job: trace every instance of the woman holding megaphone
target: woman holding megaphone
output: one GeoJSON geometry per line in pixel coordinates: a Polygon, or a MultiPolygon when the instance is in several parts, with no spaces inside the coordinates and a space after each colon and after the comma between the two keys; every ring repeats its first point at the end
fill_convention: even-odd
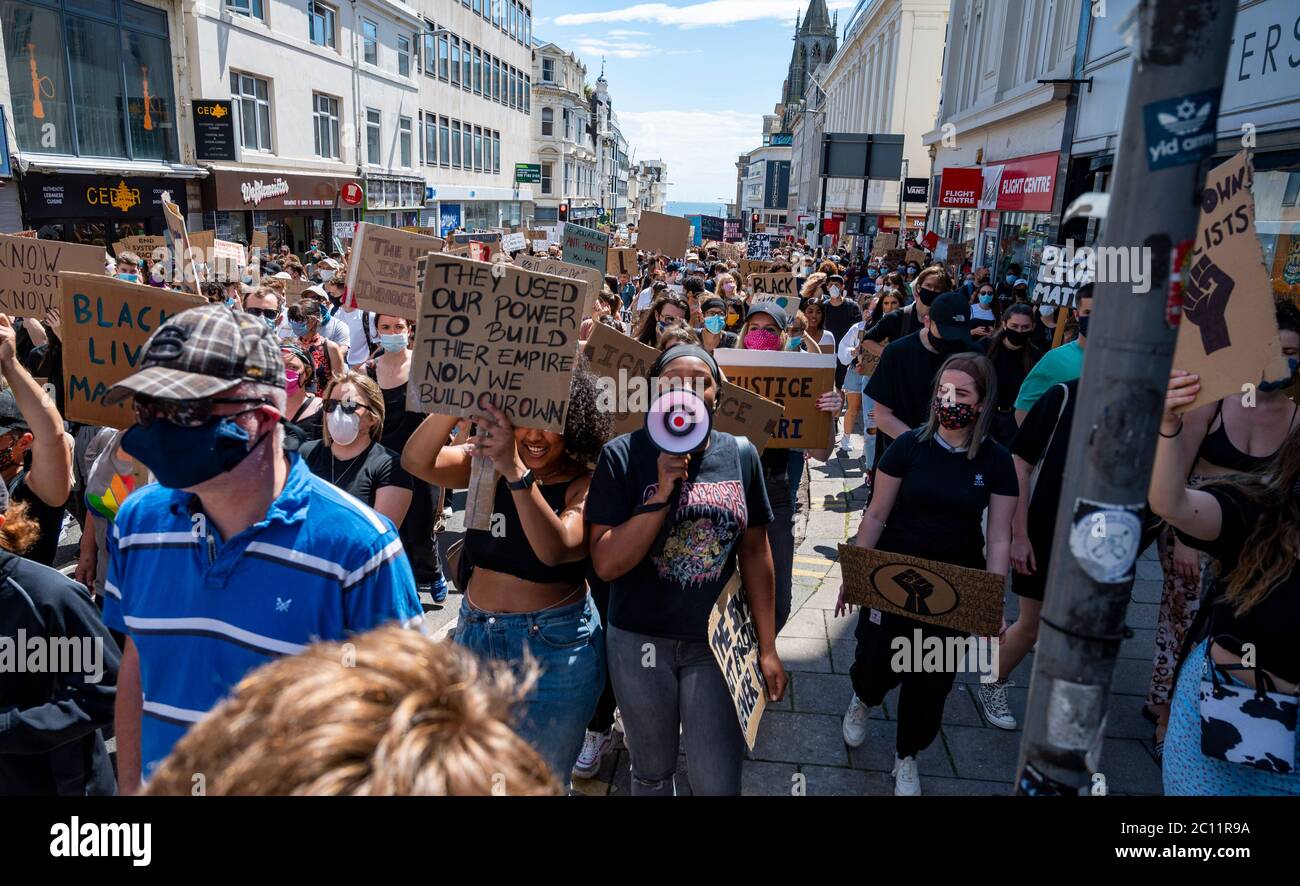
{"type": "Polygon", "coordinates": [[[611,585],[607,649],[609,671],[619,703],[631,758],[633,795],[673,795],[679,744],[685,742],[693,794],[739,795],[745,743],[728,687],[708,642],[708,614],[738,568],[757,637],[760,665],[771,701],[783,698],[787,677],[776,651],[773,566],[765,527],[771,518],[757,451],[746,439],[713,430],[711,423],[723,377],[711,354],[698,345],[683,344],[664,351],[647,373],[670,390],[659,395],[647,416],[647,428],[617,437],[604,447],[591,482],[586,511],[594,570],[611,585]]]}

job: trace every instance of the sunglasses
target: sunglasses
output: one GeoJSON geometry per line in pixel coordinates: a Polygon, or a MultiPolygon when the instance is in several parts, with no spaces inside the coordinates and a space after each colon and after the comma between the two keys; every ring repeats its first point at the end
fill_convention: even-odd
{"type": "Polygon", "coordinates": [[[276,319],[279,315],[278,309],[264,308],[246,308],[244,312],[267,319],[276,319]]]}
{"type": "MultiPolygon", "coordinates": [[[[215,406],[229,404],[252,404],[265,405],[270,402],[262,398],[216,398],[179,400],[158,398],[137,394],[132,402],[137,422],[142,427],[148,427],[158,420],[166,421],[177,426],[191,428],[202,426],[210,420],[215,406]]],[[[240,415],[255,409],[246,409],[233,414],[240,415]]]]}
{"type": "Polygon", "coordinates": [[[330,414],[340,408],[344,414],[350,416],[355,414],[358,409],[367,409],[363,404],[352,402],[347,402],[336,399],[326,399],[323,404],[323,409],[326,414],[330,414]]]}

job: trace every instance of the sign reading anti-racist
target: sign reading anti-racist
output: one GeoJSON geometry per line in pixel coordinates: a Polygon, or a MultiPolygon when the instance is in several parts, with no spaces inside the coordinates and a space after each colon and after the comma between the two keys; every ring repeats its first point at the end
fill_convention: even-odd
{"type": "Polygon", "coordinates": [[[1253,171],[1245,150],[1210,171],[1201,198],[1201,210],[1195,243],[1181,271],[1183,290],[1182,322],[1179,329],[1173,366],[1200,375],[1200,390],[1186,411],[1247,390],[1244,386],[1285,379],[1291,372],[1282,354],[1271,288],[1255,226],[1254,203],[1251,190],[1253,171]]]}
{"type": "Polygon", "coordinates": [[[608,250],[607,257],[606,273],[614,275],[625,274],[633,277],[638,273],[637,250],[630,248],[612,248],[608,250]]]}
{"type": "Polygon", "coordinates": [[[583,304],[583,317],[590,315],[591,301],[600,293],[604,283],[603,273],[594,268],[577,265],[551,258],[520,255],[514,259],[514,265],[530,272],[566,278],[586,283],[587,291],[583,304]]]}
{"type": "Polygon", "coordinates": [[[123,429],[136,423],[129,400],[111,407],[103,404],[103,396],[112,386],[138,370],[143,356],[143,346],[150,334],[170,317],[192,307],[205,304],[207,300],[196,296],[108,277],[102,274],[64,273],[62,277],[62,324],[66,419],[123,429]]]}
{"type": "Polygon", "coordinates": [[[821,449],[830,445],[832,415],[817,408],[817,399],[834,388],[836,358],[835,354],[814,354],[799,352],[758,351],[730,348],[717,348],[713,355],[728,380],[764,398],[783,405],[783,415],[769,444],[771,448],[821,449]]]}
{"type": "Polygon", "coordinates": [[[482,413],[489,403],[501,408],[515,425],[563,433],[585,294],[579,281],[529,272],[515,266],[477,262],[441,253],[427,256],[406,405],[412,411],[467,417],[482,413]]]}
{"type": "MultiPolygon", "coordinates": [[[[658,356],[659,351],[598,322],[593,327],[585,349],[593,373],[598,376],[600,388],[600,406],[613,414],[614,435],[631,432],[644,427],[645,414],[657,393],[645,375],[658,356]]],[[[731,382],[723,382],[712,426],[718,431],[747,437],[760,453],[778,428],[782,414],[781,406],[731,382]]]]}
{"type": "Polygon", "coordinates": [[[636,244],[640,250],[656,252],[669,257],[682,258],[689,247],[692,237],[692,225],[687,218],[645,211],[640,214],[636,244]]]}
{"type": "Polygon", "coordinates": [[[751,274],[748,278],[748,290],[759,301],[765,296],[794,296],[798,294],[798,280],[792,273],[761,273],[751,274]]]}
{"type": "Polygon", "coordinates": [[[839,552],[846,601],[872,609],[888,612],[921,622],[967,632],[977,636],[997,636],[1001,626],[1005,577],[986,571],[840,543],[839,552]]]}
{"type": "Polygon", "coordinates": [[[368,223],[359,223],[354,238],[347,287],[354,308],[402,317],[413,322],[419,313],[420,291],[417,276],[417,261],[430,252],[441,252],[445,241],[439,238],[368,223]]]}
{"type": "Polygon", "coordinates": [[[0,234],[0,312],[10,315],[43,319],[47,309],[61,307],[60,276],[65,272],[104,273],[105,257],[102,247],[0,234]]]}
{"type": "Polygon", "coordinates": [[[710,613],[707,633],[709,645],[726,681],[748,747],[753,750],[767,699],[767,688],[759,663],[759,653],[757,639],[743,589],[738,568],[717,599],[710,613]]]}
{"type": "Polygon", "coordinates": [[[583,227],[577,224],[567,223],[563,227],[562,246],[562,257],[565,262],[595,269],[601,274],[605,272],[607,263],[606,254],[608,246],[608,236],[604,232],[583,227]]]}

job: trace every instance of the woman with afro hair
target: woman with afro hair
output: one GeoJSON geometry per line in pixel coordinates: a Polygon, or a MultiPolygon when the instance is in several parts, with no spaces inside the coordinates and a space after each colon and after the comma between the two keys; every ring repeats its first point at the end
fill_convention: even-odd
{"type": "Polygon", "coordinates": [[[446,488],[469,488],[472,456],[488,457],[498,477],[490,529],[467,530],[463,556],[472,564],[453,639],[481,656],[520,666],[529,657],[541,666],[541,676],[519,705],[517,731],[541,754],[556,777],[567,783],[605,681],[604,629],[585,582],[589,561],[584,531],[584,513],[591,471],[612,428],[611,415],[598,408],[598,382],[583,358],[573,374],[564,434],[513,426],[509,418],[493,405],[473,417],[476,431],[464,444],[446,445],[457,417],[430,414],[410,438],[402,452],[402,466],[414,476],[446,488]]]}

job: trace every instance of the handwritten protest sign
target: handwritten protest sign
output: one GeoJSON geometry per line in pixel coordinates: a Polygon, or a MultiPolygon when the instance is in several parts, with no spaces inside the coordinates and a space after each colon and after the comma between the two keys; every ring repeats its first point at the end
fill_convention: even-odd
{"type": "Polygon", "coordinates": [[[184,218],[178,206],[168,199],[170,195],[166,193],[159,198],[163,208],[167,231],[166,238],[170,259],[170,273],[172,282],[181,285],[190,291],[197,293],[199,277],[198,271],[194,264],[190,241],[184,218]]]}
{"type": "Polygon", "coordinates": [[[793,320],[799,307],[800,299],[798,295],[755,295],[751,301],[751,307],[766,303],[771,303],[781,308],[786,314],[788,319],[793,320]]]}
{"type": "Polygon", "coordinates": [[[213,279],[224,282],[229,281],[240,281],[243,275],[243,271],[247,263],[247,257],[243,244],[217,239],[213,241],[210,253],[211,257],[210,269],[213,279]]]}
{"type": "Polygon", "coordinates": [[[902,249],[890,249],[885,252],[883,259],[885,265],[892,268],[904,263],[905,261],[906,250],[902,249]]]}
{"type": "Polygon", "coordinates": [[[607,257],[606,273],[614,275],[623,274],[635,276],[638,270],[637,255],[637,250],[630,248],[612,248],[608,250],[607,257]]]}
{"type": "Polygon", "coordinates": [[[443,254],[431,254],[427,258],[407,400],[409,410],[465,417],[481,413],[488,402],[500,407],[515,425],[563,433],[583,305],[583,287],[579,281],[529,272],[513,265],[492,265],[443,254]]]}
{"type": "Polygon", "coordinates": [[[722,672],[735,707],[742,733],[750,750],[754,748],[760,723],[767,701],[767,687],[760,667],[757,638],[742,587],[738,568],[717,599],[710,613],[708,627],[709,645],[722,672]]]}
{"type": "Polygon", "coordinates": [[[419,311],[420,291],[417,279],[417,261],[428,253],[441,251],[445,242],[440,238],[367,223],[359,223],[355,234],[347,284],[351,307],[416,320],[419,311]]]}
{"type": "Polygon", "coordinates": [[[924,266],[927,260],[925,252],[917,248],[908,248],[905,252],[905,261],[910,264],[914,263],[920,266],[924,266]]]}
{"type": "Polygon", "coordinates": [[[745,258],[740,260],[739,265],[739,270],[743,280],[747,280],[751,275],[770,273],[776,262],[766,260],[745,258]]]}
{"type": "Polygon", "coordinates": [[[514,265],[530,272],[551,275],[584,282],[587,289],[583,303],[583,317],[589,316],[592,301],[603,289],[604,281],[602,273],[596,269],[577,265],[551,258],[519,255],[514,259],[514,265]]]}
{"type": "Polygon", "coordinates": [[[250,247],[254,252],[267,249],[269,245],[267,232],[264,230],[253,232],[250,239],[250,247]]]}
{"type": "MultiPolygon", "coordinates": [[[[645,379],[646,372],[658,357],[658,351],[603,324],[594,324],[584,352],[595,374],[600,377],[605,404],[614,416],[614,434],[628,433],[644,427],[644,415],[656,394],[645,379]]],[[[715,430],[748,438],[761,453],[778,426],[782,413],[782,407],[730,382],[725,382],[718,396],[718,406],[713,418],[715,430]]]]}
{"type": "Polygon", "coordinates": [[[507,253],[513,253],[523,251],[527,246],[524,234],[519,232],[506,235],[502,238],[502,250],[507,253]]]}
{"type": "Polygon", "coordinates": [[[189,232],[189,244],[192,249],[198,250],[198,256],[202,261],[206,261],[211,254],[213,248],[216,240],[216,230],[202,230],[189,232]]]}
{"type": "Polygon", "coordinates": [[[980,636],[997,636],[1001,626],[1005,577],[987,571],[846,544],[839,544],[839,554],[846,600],[858,605],[903,616],[919,622],[950,628],[980,636]]]}
{"type": "Polygon", "coordinates": [[[607,265],[606,253],[608,246],[608,236],[603,232],[586,228],[576,224],[569,223],[564,225],[562,243],[562,255],[565,262],[592,268],[603,274],[607,265]]]}
{"type": "Polygon", "coordinates": [[[207,303],[203,298],[112,278],[104,274],[62,273],[62,319],[66,417],[70,420],[126,429],[136,422],[129,402],[106,407],[102,397],[113,385],[137,371],[143,355],[142,347],[150,334],[170,317],[184,310],[207,303]]]}
{"type": "Polygon", "coordinates": [[[1200,375],[1200,391],[1186,411],[1243,391],[1243,386],[1287,378],[1291,372],[1282,354],[1271,288],[1256,230],[1254,202],[1251,191],[1253,171],[1245,149],[1210,172],[1201,197],[1201,211],[1195,243],[1182,270],[1183,308],[1173,366],[1200,375]]]}
{"type": "Polygon", "coordinates": [[[773,448],[820,449],[830,445],[832,417],[830,413],[819,411],[816,404],[819,396],[834,389],[836,361],[835,354],[814,354],[799,352],[756,351],[731,348],[718,348],[713,355],[729,381],[783,406],[783,416],[769,445],[773,448]]]}
{"type": "Polygon", "coordinates": [[[7,235],[0,235],[0,313],[43,319],[47,309],[61,307],[60,276],[65,272],[104,273],[105,255],[101,247],[7,235]]]}
{"type": "Polygon", "coordinates": [[[771,273],[751,274],[748,278],[748,290],[758,301],[760,296],[798,296],[798,280],[792,273],[784,272],[782,273],[771,273]]]}
{"type": "Polygon", "coordinates": [[[114,255],[119,256],[126,252],[131,252],[142,258],[149,258],[153,256],[156,249],[166,248],[166,238],[162,236],[146,235],[127,236],[113,244],[114,255]]]}
{"type": "Polygon", "coordinates": [[[689,246],[692,236],[692,227],[688,219],[644,210],[640,217],[637,244],[640,249],[647,251],[657,251],[663,255],[678,258],[683,257],[689,246]]]}

